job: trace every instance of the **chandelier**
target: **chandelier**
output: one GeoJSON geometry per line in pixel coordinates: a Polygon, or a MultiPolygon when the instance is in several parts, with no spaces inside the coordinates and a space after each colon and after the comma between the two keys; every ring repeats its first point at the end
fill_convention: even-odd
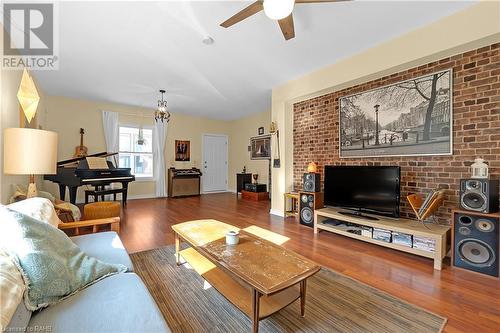
{"type": "Polygon", "coordinates": [[[168,123],[171,115],[170,114],[167,110],[167,101],[164,100],[164,95],[166,91],[162,89],[158,91],[161,93],[161,100],[158,100],[158,106],[154,116],[155,120],[157,123],[160,119],[163,123],[164,122],[168,123]]]}

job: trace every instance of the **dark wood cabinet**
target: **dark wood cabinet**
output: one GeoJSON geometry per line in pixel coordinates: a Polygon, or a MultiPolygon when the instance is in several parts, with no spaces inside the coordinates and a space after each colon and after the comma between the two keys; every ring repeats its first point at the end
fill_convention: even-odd
{"type": "Polygon", "coordinates": [[[236,194],[241,193],[242,190],[245,190],[245,184],[250,183],[252,183],[252,174],[250,173],[237,173],[236,175],[237,179],[236,184],[236,194]]]}

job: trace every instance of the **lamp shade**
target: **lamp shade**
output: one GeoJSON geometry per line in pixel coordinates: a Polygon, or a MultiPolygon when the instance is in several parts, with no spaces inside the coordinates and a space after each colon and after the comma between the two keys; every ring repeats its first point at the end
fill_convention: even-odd
{"type": "Polygon", "coordinates": [[[52,174],[56,174],[57,154],[57,133],[49,131],[35,129],[21,128],[9,128],[4,131],[4,174],[21,175],[52,174]]]}

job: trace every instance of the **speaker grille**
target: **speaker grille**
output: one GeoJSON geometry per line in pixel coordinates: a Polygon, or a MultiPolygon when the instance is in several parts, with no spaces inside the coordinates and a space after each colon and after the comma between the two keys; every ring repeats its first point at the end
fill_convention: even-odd
{"type": "Polygon", "coordinates": [[[304,194],[302,195],[301,196],[301,200],[303,203],[307,203],[308,199],[308,196],[304,194]]]}
{"type": "Polygon", "coordinates": [[[462,197],[462,203],[464,207],[471,210],[479,211],[484,210],[487,202],[485,196],[479,193],[475,192],[467,192],[469,193],[465,193],[462,197]]]}
{"type": "Polygon", "coordinates": [[[463,239],[458,245],[459,254],[462,259],[469,264],[476,267],[488,267],[492,265],[495,260],[495,254],[492,248],[487,244],[479,240],[473,239],[463,239]]]}
{"type": "Polygon", "coordinates": [[[300,212],[302,221],[307,224],[312,224],[313,222],[313,211],[312,209],[308,207],[304,207],[300,212]]]}
{"type": "Polygon", "coordinates": [[[306,180],[304,183],[304,190],[308,192],[313,192],[315,188],[315,184],[314,181],[310,180],[306,180]]]}
{"type": "Polygon", "coordinates": [[[490,232],[494,231],[495,228],[495,224],[491,221],[487,219],[478,219],[475,223],[476,228],[480,231],[483,232],[490,232]]]}
{"type": "Polygon", "coordinates": [[[481,182],[477,180],[467,180],[466,183],[466,189],[469,191],[481,191],[481,182]]]}

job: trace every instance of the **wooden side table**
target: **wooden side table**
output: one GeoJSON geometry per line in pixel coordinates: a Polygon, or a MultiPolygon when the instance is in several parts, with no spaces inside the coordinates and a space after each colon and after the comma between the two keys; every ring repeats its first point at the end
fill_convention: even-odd
{"type": "Polygon", "coordinates": [[[243,191],[241,190],[245,190],[245,184],[250,183],[252,183],[252,174],[250,173],[237,173],[237,177],[236,186],[237,186],[236,193],[237,195],[243,191]]]}
{"type": "Polygon", "coordinates": [[[284,217],[294,216],[295,218],[298,214],[298,212],[299,194],[296,192],[286,192],[288,193],[284,193],[284,217]]]}
{"type": "Polygon", "coordinates": [[[256,201],[260,201],[269,200],[269,192],[254,192],[243,190],[241,191],[242,195],[242,199],[244,199],[256,201]]]}

